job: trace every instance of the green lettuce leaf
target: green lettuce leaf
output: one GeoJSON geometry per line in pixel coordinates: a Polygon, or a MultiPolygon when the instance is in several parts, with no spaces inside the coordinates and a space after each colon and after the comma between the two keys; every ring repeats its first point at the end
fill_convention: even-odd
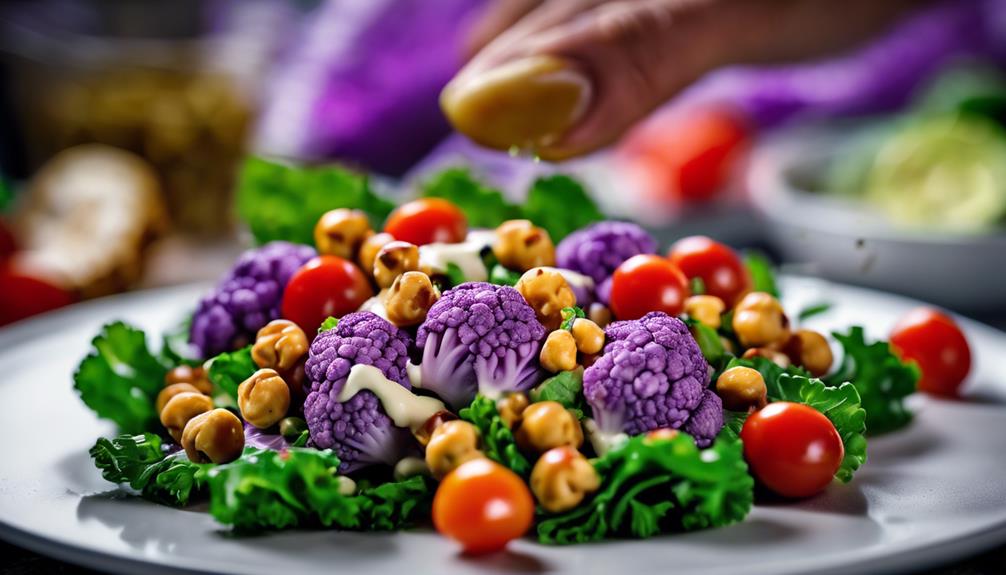
{"type": "Polygon", "coordinates": [[[193,463],[186,458],[183,451],[165,457],[160,437],[149,433],[137,435],[124,434],[111,439],[100,438],[89,452],[96,466],[102,473],[103,478],[113,483],[127,484],[147,499],[159,503],[178,507],[187,505],[193,497],[205,493],[208,470],[213,466],[193,463]]]}
{"type": "Polygon", "coordinates": [[[92,350],[80,363],[74,375],[74,386],[84,403],[100,417],[114,421],[122,432],[137,433],[160,430],[159,418],[155,408],[156,397],[164,385],[164,379],[168,370],[148,348],[144,332],[123,322],[106,324],[92,341],[92,350]]]}
{"type": "Polygon", "coordinates": [[[160,361],[167,366],[174,366],[183,365],[196,366],[201,365],[202,362],[193,346],[189,343],[189,339],[192,317],[190,315],[176,326],[165,331],[162,336],[162,347],[160,353],[160,361]]]}
{"type": "Polygon", "coordinates": [[[243,165],[239,180],[236,200],[238,213],[248,226],[258,243],[280,240],[313,245],[313,229],[319,218],[327,211],[337,208],[356,208],[368,213],[375,228],[379,226],[394,207],[393,203],[378,196],[371,190],[367,176],[337,166],[311,167],[297,167],[252,156],[243,165]]]}
{"type": "Polygon", "coordinates": [[[505,220],[521,218],[521,210],[519,206],[508,203],[501,192],[482,183],[473,177],[468,168],[449,168],[434,175],[422,184],[422,196],[427,197],[435,197],[445,199],[456,205],[466,216],[469,226],[476,228],[495,228],[505,220]]]}
{"type": "Polygon", "coordinates": [[[554,175],[536,180],[529,191],[523,208],[525,217],[548,231],[552,239],[556,244],[569,234],[591,223],[602,220],[604,216],[579,182],[565,175],[554,175]]]}
{"type": "Polygon", "coordinates": [[[843,359],[837,370],[824,379],[828,385],[836,386],[848,381],[856,387],[866,413],[866,427],[870,434],[876,435],[900,429],[911,421],[912,415],[905,404],[905,399],[915,391],[920,374],[916,364],[902,362],[891,350],[887,341],[867,343],[862,327],[854,326],[847,334],[837,333],[832,334],[844,349],[843,359]]]}
{"type": "Polygon", "coordinates": [[[726,525],[742,520],[752,508],[754,481],[743,458],[742,445],[738,440],[720,437],[709,449],[699,450],[690,436],[682,433],[673,438],[654,440],[639,435],[593,462],[603,482],[594,496],[570,511],[557,515],[544,515],[537,528],[539,541],[546,544],[568,544],[590,542],[612,537],[646,538],[660,533],[695,530],[726,525]]]}
{"type": "MultiPolygon", "coordinates": [[[[825,415],[835,427],[843,441],[845,456],[835,477],[844,483],[851,480],[856,470],[867,460],[867,443],[866,436],[868,411],[863,408],[859,393],[853,384],[846,382],[833,386],[826,385],[822,380],[813,377],[801,368],[792,366],[784,370],[766,358],[759,357],[750,359],[734,359],[726,367],[744,366],[753,368],[761,372],[766,383],[769,402],[782,401],[806,404],[825,415]]],[[[747,415],[732,412],[727,424],[736,428],[737,435],[747,415]]]]}
{"type": "Polygon", "coordinates": [[[223,396],[232,400],[235,406],[237,403],[237,391],[240,384],[259,369],[252,359],[250,345],[233,352],[222,353],[210,360],[207,375],[216,389],[215,396],[223,396]]]}
{"type": "Polygon", "coordinates": [[[460,410],[459,417],[473,424],[480,432],[483,443],[483,450],[487,457],[509,468],[519,475],[526,477],[530,474],[531,467],[526,457],[521,453],[516,445],[514,436],[510,429],[500,417],[494,401],[482,395],[478,395],[468,407],[460,410]]]}
{"type": "Polygon", "coordinates": [[[489,282],[498,285],[502,285],[515,286],[519,280],[522,274],[519,272],[513,271],[506,268],[500,264],[497,263],[490,268],[490,273],[489,282]]]}
{"type": "Polygon", "coordinates": [[[774,267],[764,254],[756,251],[749,251],[744,254],[743,260],[752,280],[752,287],[753,291],[763,292],[768,293],[778,298],[780,295],[777,284],[774,267]]]}
{"type": "Polygon", "coordinates": [[[583,393],[583,367],[578,367],[574,370],[561,372],[549,378],[530,391],[529,397],[532,402],[555,401],[572,411],[579,419],[583,419],[588,408],[583,393]]]}
{"type": "Polygon", "coordinates": [[[696,320],[689,318],[685,318],[685,322],[700,348],[705,359],[712,365],[719,363],[727,352],[718,332],[711,327],[696,320]]]}

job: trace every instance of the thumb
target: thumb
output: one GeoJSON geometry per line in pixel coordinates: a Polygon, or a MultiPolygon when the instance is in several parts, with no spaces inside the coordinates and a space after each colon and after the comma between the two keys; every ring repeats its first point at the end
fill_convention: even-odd
{"type": "Polygon", "coordinates": [[[715,59],[704,30],[709,20],[704,1],[660,0],[598,4],[523,39],[519,46],[500,52],[491,45],[486,50],[492,58],[477,58],[444,89],[440,102],[448,118],[457,129],[481,144],[503,149],[513,146],[530,147],[544,159],[559,160],[589,152],[615,141],[629,127],[713,66],[715,59]]]}

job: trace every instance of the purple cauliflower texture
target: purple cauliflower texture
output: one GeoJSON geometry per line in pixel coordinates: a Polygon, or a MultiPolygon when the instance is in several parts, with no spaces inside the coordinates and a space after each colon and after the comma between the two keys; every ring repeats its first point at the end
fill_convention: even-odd
{"type": "Polygon", "coordinates": [[[610,291],[609,279],[619,265],[633,256],[640,254],[651,254],[656,252],[657,243],[651,235],[638,225],[630,222],[614,221],[602,221],[576,231],[562,240],[556,248],[556,266],[573,270],[592,278],[596,286],[596,297],[606,304],[610,291]]]}
{"type": "Polygon", "coordinates": [[[652,312],[637,320],[615,322],[606,329],[607,343],[600,358],[585,370],[583,378],[584,395],[601,430],[608,433],[622,432],[634,435],[661,428],[681,429],[693,436],[698,446],[705,447],[711,444],[723,425],[722,403],[708,387],[711,371],[698,346],[683,322],[662,312],[652,312]]]}
{"type": "Polygon", "coordinates": [[[201,300],[193,316],[190,331],[190,341],[205,358],[236,349],[252,341],[258,331],[269,322],[280,317],[280,308],[285,287],[298,268],[317,255],[313,247],[280,241],[276,241],[243,253],[230,271],[216,287],[201,300]]]}
{"type": "Polygon", "coordinates": [[[311,345],[305,369],[311,387],[304,404],[304,412],[313,445],[321,449],[332,448],[341,461],[340,470],[347,473],[372,464],[395,464],[412,445],[410,430],[397,427],[387,415],[376,395],[369,391],[360,391],[347,401],[341,403],[338,398],[354,364],[371,365],[379,369],[390,380],[411,389],[406,370],[410,340],[406,333],[372,312],[355,312],[342,317],[336,327],[318,334],[311,345]]]}
{"type": "Polygon", "coordinates": [[[432,391],[455,409],[468,405],[478,392],[492,396],[501,392],[527,390],[543,378],[538,358],[546,330],[537,319],[534,311],[515,288],[481,282],[462,283],[447,292],[429,309],[427,318],[418,330],[417,344],[422,350],[420,369],[423,388],[432,391]]]}

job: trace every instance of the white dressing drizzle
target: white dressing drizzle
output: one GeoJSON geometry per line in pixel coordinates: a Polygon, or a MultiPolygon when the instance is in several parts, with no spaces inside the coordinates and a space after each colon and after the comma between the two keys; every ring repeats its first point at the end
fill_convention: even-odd
{"type": "Polygon", "coordinates": [[[421,366],[414,364],[409,360],[406,364],[406,370],[407,376],[413,388],[422,388],[422,379],[421,366]]]}
{"type": "Polygon", "coordinates": [[[337,398],[341,402],[346,402],[363,390],[371,391],[378,399],[387,414],[397,426],[417,430],[431,417],[438,412],[446,409],[442,402],[434,398],[415,395],[409,390],[395,382],[386,378],[380,369],[369,365],[357,364],[352,367],[349,375],[337,398]]]}
{"type": "Polygon", "coordinates": [[[469,233],[464,242],[458,243],[437,243],[427,244],[419,247],[420,265],[423,269],[428,268],[435,273],[447,273],[448,264],[452,263],[459,267],[467,281],[488,281],[488,272],[480,254],[484,248],[492,245],[496,236],[493,230],[474,230],[469,233]]]}
{"type": "Polygon", "coordinates": [[[629,439],[628,435],[622,432],[611,433],[602,431],[594,420],[586,417],[583,421],[583,427],[591,444],[598,455],[602,456],[614,448],[624,443],[629,439]]]}

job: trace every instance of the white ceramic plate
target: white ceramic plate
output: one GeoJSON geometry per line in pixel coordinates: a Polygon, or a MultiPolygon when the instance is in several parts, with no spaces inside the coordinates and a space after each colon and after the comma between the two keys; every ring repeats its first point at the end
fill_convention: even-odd
{"type": "MultiPolygon", "coordinates": [[[[508,552],[477,560],[460,556],[454,546],[434,533],[362,534],[328,531],[284,533],[241,539],[228,534],[200,509],[175,510],[130,497],[101,479],[86,453],[98,436],[114,433],[110,425],[95,419],[71,390],[70,374],[101,324],[118,317],[157,333],[177,321],[194,303],[203,286],[190,286],[106,299],[0,331],[0,537],[48,555],[102,569],[124,573],[186,571],[253,574],[362,572],[451,574],[481,572],[546,571],[648,573],[835,573],[900,571],[930,567],[1006,541],[1006,380],[1006,334],[972,322],[965,322],[977,360],[968,393],[985,401],[951,402],[916,398],[917,421],[908,429],[870,442],[869,461],[850,485],[832,485],[825,494],[797,504],[758,505],[745,522],[728,528],[638,541],[623,541],[571,547],[543,547],[528,540],[512,545],[508,552]]],[[[832,311],[812,322],[820,330],[859,322],[874,336],[884,336],[895,320],[915,303],[897,297],[810,280],[787,278],[784,286],[790,311],[824,300],[836,304],[832,311]]]]}

